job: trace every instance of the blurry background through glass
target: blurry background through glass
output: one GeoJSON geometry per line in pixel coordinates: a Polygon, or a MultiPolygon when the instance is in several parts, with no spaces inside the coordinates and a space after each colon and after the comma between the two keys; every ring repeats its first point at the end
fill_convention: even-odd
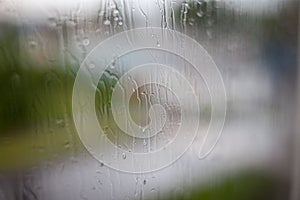
{"type": "MultiPolygon", "coordinates": [[[[297,0],[186,0],[93,0],[89,1],[77,0],[52,1],[48,0],[0,0],[0,200],[29,199],[53,200],[64,199],[169,199],[237,200],[270,199],[279,200],[300,198],[299,194],[300,186],[295,174],[296,169],[295,158],[300,155],[297,145],[297,116],[298,49],[298,16],[299,4],[297,0]],[[90,51],[100,42],[120,32],[138,27],[159,27],[178,31],[188,35],[200,43],[212,57],[219,68],[224,81],[227,95],[227,114],[222,136],[212,153],[203,160],[197,158],[197,141],[177,162],[162,170],[151,173],[129,174],[116,171],[97,161],[90,155],[81,143],[76,132],[72,116],[72,91],[75,78],[81,63],[90,51]]],[[[95,102],[100,126],[112,125],[104,115],[111,112],[109,104],[113,87],[118,80],[121,66],[115,66],[113,71],[106,71],[98,83],[95,102]]],[[[146,123],[147,119],[137,111],[136,120],[146,123]]],[[[135,113],[137,102],[133,99],[130,105],[135,113]]],[[[203,118],[210,118],[210,112],[208,108],[203,118]]],[[[107,134],[110,139],[115,140],[115,135],[107,134]]],[[[129,59],[136,59],[134,55],[129,59]]]]}

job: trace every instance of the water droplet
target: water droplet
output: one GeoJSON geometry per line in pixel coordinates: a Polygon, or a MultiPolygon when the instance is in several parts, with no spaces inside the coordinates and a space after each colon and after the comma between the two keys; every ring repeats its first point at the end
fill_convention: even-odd
{"type": "Polygon", "coordinates": [[[119,26],[122,26],[123,24],[122,20],[121,22],[120,20],[118,23],[119,26]]]}
{"type": "Polygon", "coordinates": [[[143,184],[146,185],[146,181],[147,183],[146,179],[144,179],[143,184]]]}
{"type": "Polygon", "coordinates": [[[116,64],[114,60],[111,64],[111,68],[114,69],[116,64]]]}
{"type": "Polygon", "coordinates": [[[215,22],[211,19],[208,19],[207,24],[208,26],[212,26],[214,23],[215,22]]]}
{"type": "Polygon", "coordinates": [[[113,12],[113,15],[116,16],[119,14],[119,11],[115,9],[113,12]]]}
{"type": "Polygon", "coordinates": [[[112,10],[116,8],[116,4],[112,2],[110,3],[110,7],[112,10]]]}
{"type": "Polygon", "coordinates": [[[124,159],[126,159],[126,154],[124,152],[122,155],[123,160],[124,159]]]}
{"type": "Polygon", "coordinates": [[[56,20],[54,17],[49,17],[51,18],[48,18],[49,25],[53,27],[55,27],[57,25],[56,20]]]}
{"type": "Polygon", "coordinates": [[[149,127],[143,127],[142,132],[145,133],[148,128],[149,127]]]}
{"type": "Polygon", "coordinates": [[[111,24],[110,22],[111,21],[107,19],[105,20],[104,20],[103,24],[107,26],[111,24]]]}
{"type": "Polygon", "coordinates": [[[206,33],[209,39],[212,39],[213,38],[212,31],[210,30],[206,30],[206,33]]]}
{"type": "Polygon", "coordinates": [[[56,124],[62,127],[64,127],[65,124],[63,119],[57,119],[56,122],[56,124]]]}
{"type": "Polygon", "coordinates": [[[64,147],[67,149],[71,147],[69,146],[71,146],[69,141],[67,141],[64,143],[64,147]]]}
{"type": "Polygon", "coordinates": [[[100,11],[99,14],[100,17],[104,16],[105,12],[106,11],[100,11]]]}
{"type": "Polygon", "coordinates": [[[84,46],[88,46],[90,43],[89,39],[88,38],[84,38],[83,40],[83,44],[84,46]]]}
{"type": "Polygon", "coordinates": [[[33,49],[35,49],[38,45],[39,44],[35,41],[29,41],[29,47],[33,49]]]}
{"type": "Polygon", "coordinates": [[[189,23],[192,27],[194,25],[195,19],[194,18],[190,18],[189,21],[189,23]]]}
{"type": "Polygon", "coordinates": [[[201,10],[196,13],[196,14],[198,17],[202,17],[204,13],[203,14],[203,10],[202,12],[201,10]]]}
{"type": "Polygon", "coordinates": [[[90,69],[94,69],[95,68],[95,64],[93,63],[92,62],[89,66],[90,69]]]}

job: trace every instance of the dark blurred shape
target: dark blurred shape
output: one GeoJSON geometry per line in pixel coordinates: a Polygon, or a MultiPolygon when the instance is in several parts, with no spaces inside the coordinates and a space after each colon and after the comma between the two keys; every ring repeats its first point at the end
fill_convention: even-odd
{"type": "Polygon", "coordinates": [[[275,178],[266,174],[252,171],[253,172],[248,172],[238,173],[231,176],[227,176],[216,180],[213,180],[206,185],[198,190],[193,191],[190,196],[184,197],[178,197],[174,199],[204,200],[267,200],[280,200],[287,199],[288,194],[289,190],[288,184],[281,180],[275,178]]]}
{"type": "Polygon", "coordinates": [[[266,61],[266,65],[269,69],[269,72],[272,74],[274,82],[274,89],[280,94],[284,90],[289,90],[289,94],[292,95],[290,92],[295,90],[296,83],[297,77],[298,65],[297,67],[298,59],[298,27],[299,21],[298,17],[299,13],[299,1],[290,1],[284,4],[276,15],[266,16],[263,21],[263,32],[264,36],[262,42],[262,54],[267,62],[266,61]]]}

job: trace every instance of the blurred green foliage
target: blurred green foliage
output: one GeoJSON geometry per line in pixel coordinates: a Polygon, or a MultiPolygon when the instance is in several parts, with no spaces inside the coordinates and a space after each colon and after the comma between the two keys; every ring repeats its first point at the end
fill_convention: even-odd
{"type": "MultiPolygon", "coordinates": [[[[280,199],[283,194],[285,197],[288,192],[287,186],[283,181],[278,179],[273,176],[268,174],[264,172],[251,172],[247,171],[245,172],[241,172],[223,177],[218,179],[214,179],[212,182],[208,182],[199,189],[195,189],[190,192],[188,196],[177,196],[170,199],[176,199],[181,200],[185,199],[194,200],[264,200],[268,199],[269,200],[280,199]]],[[[187,192],[184,193],[187,194],[187,192]]]]}
{"type": "Polygon", "coordinates": [[[15,129],[18,127],[26,127],[44,120],[48,120],[50,118],[57,118],[61,117],[66,113],[71,114],[70,109],[71,103],[70,98],[72,86],[74,79],[69,73],[63,72],[61,67],[57,66],[47,70],[43,69],[38,66],[33,66],[26,57],[22,58],[20,54],[19,29],[15,26],[11,25],[1,24],[0,45],[0,92],[1,96],[0,103],[0,134],[6,133],[6,130],[15,129]]]}
{"type": "MultiPolygon", "coordinates": [[[[57,155],[65,155],[73,147],[77,150],[83,150],[76,133],[72,118],[72,91],[77,71],[79,68],[80,62],[69,52],[64,50],[64,57],[63,64],[52,64],[46,63],[45,66],[40,66],[26,56],[26,52],[21,45],[21,44],[27,41],[21,41],[20,27],[10,24],[0,24],[0,92],[1,96],[0,101],[0,158],[0,170],[12,169],[22,166],[26,166],[41,160],[54,157],[57,155]]],[[[109,109],[109,104],[113,87],[118,80],[118,76],[107,70],[99,80],[96,95],[96,110],[103,114],[103,109],[109,109]]]]}
{"type": "MultiPolygon", "coordinates": [[[[71,120],[72,90],[76,74],[80,64],[69,51],[65,51],[64,60],[64,65],[46,66],[38,66],[31,60],[26,57],[20,55],[20,41],[19,28],[15,26],[7,24],[1,24],[0,45],[0,92],[1,96],[0,103],[0,136],[12,130],[23,128],[28,128],[48,122],[49,128],[51,128],[51,121],[67,118],[71,120]]],[[[96,98],[97,110],[101,110],[109,104],[113,87],[117,81],[118,76],[107,70],[99,80],[96,98]]]]}

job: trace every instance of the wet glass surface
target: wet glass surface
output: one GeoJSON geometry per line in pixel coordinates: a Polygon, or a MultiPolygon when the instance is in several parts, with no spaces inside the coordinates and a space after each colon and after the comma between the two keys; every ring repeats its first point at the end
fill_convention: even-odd
{"type": "Polygon", "coordinates": [[[0,200],[21,199],[85,199],[237,199],[299,199],[299,180],[297,158],[299,154],[297,119],[299,105],[297,101],[298,89],[298,1],[210,0],[154,0],[148,1],[128,0],[55,1],[19,0],[0,0],[0,200]]]}

